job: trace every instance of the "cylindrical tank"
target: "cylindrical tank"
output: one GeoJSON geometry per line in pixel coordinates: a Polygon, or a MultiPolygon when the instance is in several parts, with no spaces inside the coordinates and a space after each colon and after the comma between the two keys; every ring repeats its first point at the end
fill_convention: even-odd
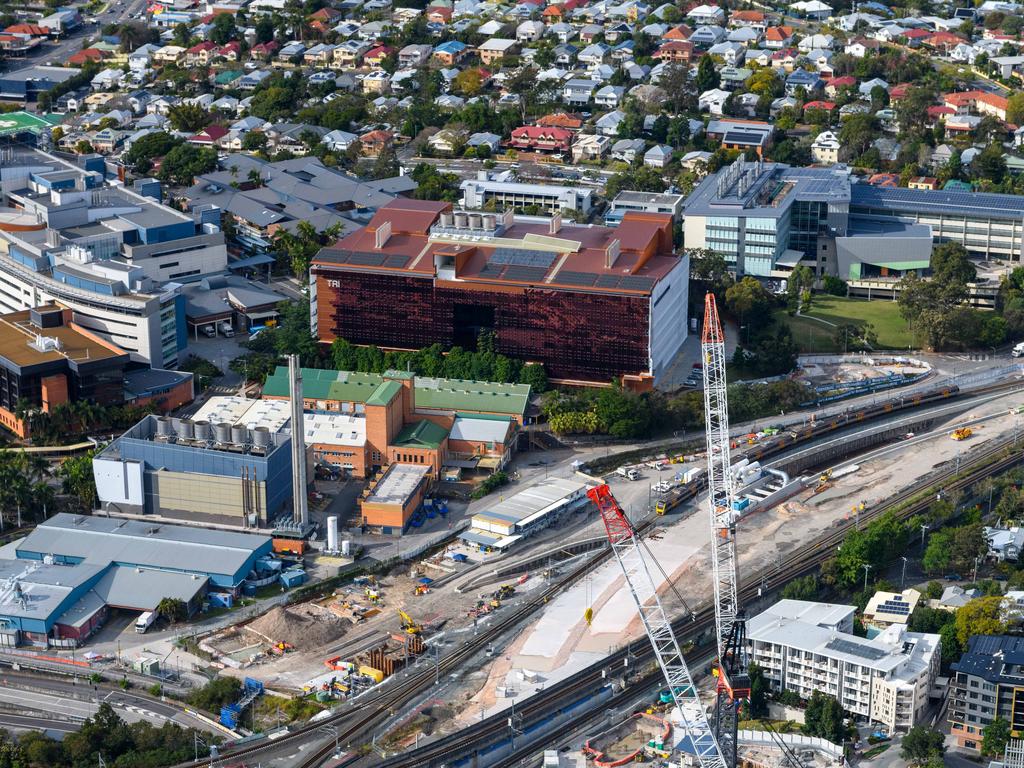
{"type": "Polygon", "coordinates": [[[215,439],[219,443],[226,444],[231,442],[231,425],[227,423],[218,423],[213,426],[215,439]]]}
{"type": "Polygon", "coordinates": [[[232,442],[238,444],[244,444],[248,442],[248,428],[244,425],[237,424],[232,426],[231,430],[232,442]]]}
{"type": "Polygon", "coordinates": [[[468,219],[469,217],[469,226],[471,229],[478,230],[482,229],[482,215],[478,213],[470,213],[468,219]]]}
{"type": "Polygon", "coordinates": [[[450,213],[441,213],[441,222],[442,226],[450,228],[454,222],[454,214],[450,213]]]}
{"type": "Polygon", "coordinates": [[[183,439],[192,439],[194,436],[194,431],[193,422],[187,419],[179,419],[177,426],[177,432],[179,437],[183,439]]]}
{"type": "Polygon", "coordinates": [[[351,553],[351,540],[343,540],[341,543],[341,554],[344,556],[349,556],[351,553]]]}
{"type": "Polygon", "coordinates": [[[193,421],[195,439],[203,441],[209,441],[211,438],[211,426],[207,420],[199,420],[194,422],[193,421]]]}
{"type": "Polygon", "coordinates": [[[255,445],[261,447],[268,447],[271,443],[271,434],[268,427],[262,426],[257,426],[252,431],[252,440],[255,445]]]}
{"type": "Polygon", "coordinates": [[[488,231],[492,231],[496,229],[497,221],[497,217],[492,214],[484,214],[482,218],[483,218],[483,228],[488,231]]]}
{"type": "Polygon", "coordinates": [[[455,226],[460,229],[465,229],[468,225],[468,215],[464,212],[459,212],[454,215],[455,226]]]}
{"type": "Polygon", "coordinates": [[[157,435],[164,437],[169,437],[173,432],[173,426],[169,418],[163,417],[157,417],[156,431],[157,435]]]}
{"type": "Polygon", "coordinates": [[[328,516],[327,521],[327,550],[330,552],[336,552],[338,549],[338,516],[328,516]]]}

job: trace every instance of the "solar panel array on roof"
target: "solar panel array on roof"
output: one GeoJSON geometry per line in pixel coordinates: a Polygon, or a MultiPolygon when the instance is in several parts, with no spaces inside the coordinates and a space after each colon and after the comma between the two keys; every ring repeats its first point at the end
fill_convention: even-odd
{"type": "Polygon", "coordinates": [[[866,646],[847,640],[837,638],[829,641],[826,645],[827,648],[866,659],[876,661],[886,658],[889,654],[883,650],[866,646]]]}
{"type": "Polygon", "coordinates": [[[597,278],[596,274],[563,270],[557,274],[554,282],[569,285],[588,286],[593,286],[597,278]]]}
{"type": "Polygon", "coordinates": [[[619,288],[630,290],[651,290],[656,282],[653,278],[640,276],[628,276],[622,278],[619,283],[619,288]]]}
{"type": "Polygon", "coordinates": [[[376,253],[352,253],[348,261],[350,264],[366,266],[379,266],[383,265],[385,258],[384,254],[376,253]]]}
{"type": "Polygon", "coordinates": [[[556,258],[558,254],[547,252],[513,248],[495,248],[489,259],[489,263],[513,265],[525,267],[541,267],[545,269],[549,268],[556,258]]]}
{"type": "Polygon", "coordinates": [[[852,194],[852,204],[857,205],[871,205],[902,204],[901,209],[905,206],[918,207],[939,210],[946,210],[960,214],[983,216],[988,212],[996,211],[1012,213],[1019,216],[1024,215],[1024,196],[992,193],[980,193],[916,190],[900,188],[886,188],[863,184],[855,184],[851,186],[852,194]]]}
{"type": "Polygon", "coordinates": [[[765,138],[765,134],[739,131],[728,131],[723,137],[723,144],[743,143],[760,145],[765,138]]]}
{"type": "Polygon", "coordinates": [[[392,254],[386,256],[382,265],[389,268],[401,269],[405,267],[408,261],[408,257],[403,255],[396,254],[392,254]]]}
{"type": "Polygon", "coordinates": [[[899,615],[909,615],[910,611],[910,607],[908,603],[900,599],[886,599],[878,608],[878,612],[899,615]]]}
{"type": "Polygon", "coordinates": [[[320,251],[317,257],[319,260],[334,263],[347,263],[351,255],[350,251],[345,250],[325,248],[320,251]]]}
{"type": "Polygon", "coordinates": [[[480,270],[479,276],[484,277],[499,277],[506,267],[503,265],[497,265],[488,263],[480,270]]]}
{"type": "Polygon", "coordinates": [[[600,275],[597,279],[596,284],[598,287],[609,288],[613,288],[618,287],[620,276],[616,275],[600,275]]]}
{"type": "Polygon", "coordinates": [[[507,267],[504,272],[503,279],[525,282],[541,281],[547,273],[549,267],[525,266],[512,265],[507,267]]]}

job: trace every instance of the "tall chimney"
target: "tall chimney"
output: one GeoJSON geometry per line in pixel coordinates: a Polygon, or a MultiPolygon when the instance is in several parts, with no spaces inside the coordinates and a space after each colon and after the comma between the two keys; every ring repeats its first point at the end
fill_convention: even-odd
{"type": "Polygon", "coordinates": [[[298,355],[288,355],[290,388],[292,453],[293,473],[293,522],[307,526],[309,522],[306,473],[306,454],[304,438],[304,419],[302,389],[302,376],[298,355]]]}

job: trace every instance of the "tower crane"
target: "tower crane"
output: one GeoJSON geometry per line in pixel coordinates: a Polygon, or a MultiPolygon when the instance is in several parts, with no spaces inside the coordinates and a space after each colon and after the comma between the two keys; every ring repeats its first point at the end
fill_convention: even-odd
{"type": "Polygon", "coordinates": [[[706,430],[708,499],[712,539],[712,561],[718,658],[715,733],[727,768],[735,768],[737,761],[738,704],[741,700],[748,697],[750,684],[745,646],[745,617],[739,605],[736,542],[736,525],[738,514],[733,508],[734,492],[732,479],[726,382],[724,336],[713,293],[705,296],[705,312],[701,346],[703,363],[706,430]]]}
{"type": "Polygon", "coordinates": [[[588,490],[588,495],[595,503],[601,515],[612,550],[624,573],[625,579],[652,647],[701,768],[734,768],[734,764],[726,763],[713,730],[706,716],[679,645],[663,607],[644,550],[633,526],[605,484],[588,490]]]}

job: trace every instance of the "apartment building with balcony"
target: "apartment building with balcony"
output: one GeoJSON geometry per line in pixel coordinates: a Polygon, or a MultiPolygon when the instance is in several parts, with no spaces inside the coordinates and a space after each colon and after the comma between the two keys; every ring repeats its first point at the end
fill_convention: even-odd
{"type": "Polygon", "coordinates": [[[870,640],[852,634],[855,606],[792,600],[782,600],[748,622],[747,630],[750,660],[761,667],[774,691],[790,690],[807,700],[816,690],[835,697],[846,711],[859,720],[883,725],[890,731],[905,731],[920,720],[931,696],[940,663],[940,637],[936,634],[912,633],[899,626],[890,627],[870,640]]]}
{"type": "Polygon", "coordinates": [[[979,635],[969,638],[967,649],[961,657],[951,668],[948,719],[951,734],[955,737],[959,748],[980,750],[983,729],[997,717],[1003,718],[1010,723],[1012,731],[1019,736],[1024,730],[1024,637],[1005,635],[992,636],[979,635]]]}

